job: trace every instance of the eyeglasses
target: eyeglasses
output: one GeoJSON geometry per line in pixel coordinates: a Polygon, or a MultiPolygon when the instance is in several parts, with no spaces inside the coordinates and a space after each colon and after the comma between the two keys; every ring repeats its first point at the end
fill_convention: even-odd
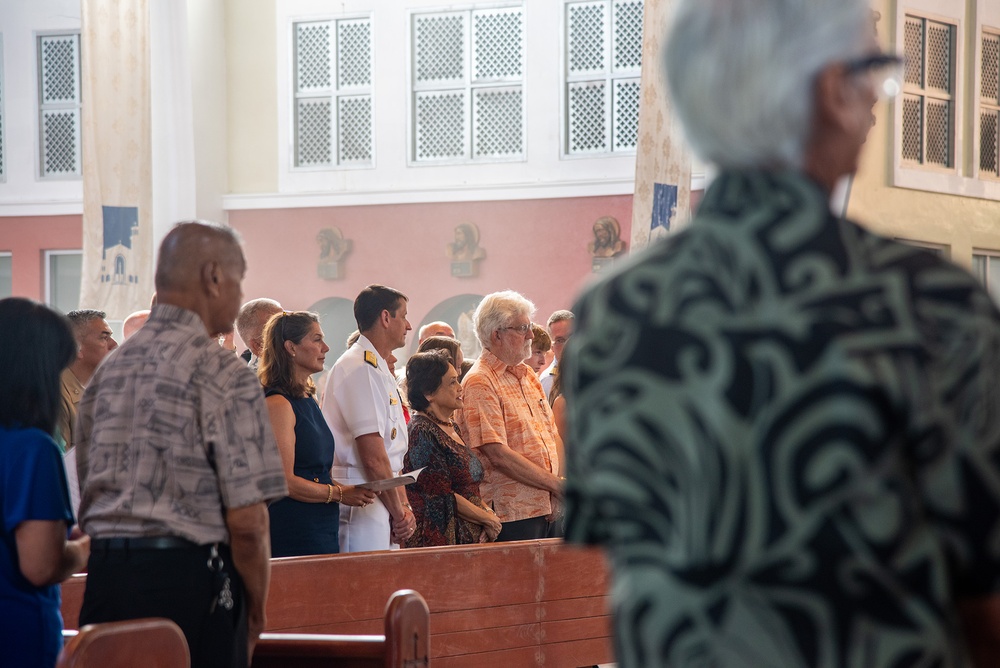
{"type": "Polygon", "coordinates": [[[855,75],[868,74],[881,99],[890,99],[896,96],[902,91],[903,77],[905,58],[891,54],[874,54],[843,62],[845,72],[849,75],[855,75]]]}
{"type": "Polygon", "coordinates": [[[523,336],[531,329],[530,323],[528,324],[523,324],[518,326],[506,327],[500,329],[507,330],[511,330],[517,332],[523,336]]]}

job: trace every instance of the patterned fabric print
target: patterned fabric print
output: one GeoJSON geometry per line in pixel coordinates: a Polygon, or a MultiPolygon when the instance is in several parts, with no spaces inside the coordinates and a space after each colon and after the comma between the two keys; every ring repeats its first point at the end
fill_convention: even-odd
{"type": "Polygon", "coordinates": [[[1000,572],[1000,403],[995,380],[1000,372],[1000,315],[971,275],[928,253],[884,238],[830,216],[823,193],[795,174],[729,173],[715,180],[689,230],[650,248],[590,290],[574,310],[578,329],[563,358],[572,433],[569,459],[567,538],[608,545],[615,571],[614,601],[620,666],[964,666],[955,613],[955,598],[997,592],[1000,572]]]}
{"type": "Polygon", "coordinates": [[[223,511],[285,496],[287,492],[281,463],[258,379],[237,356],[220,348],[206,333],[203,322],[191,311],[159,303],[142,329],[107,357],[95,373],[80,404],[76,439],[81,496],[80,525],[93,538],[120,536],[175,535],[200,544],[229,541],[223,511]]]}
{"type": "Polygon", "coordinates": [[[479,484],[483,476],[483,468],[477,456],[464,444],[455,441],[424,415],[415,415],[409,424],[408,451],[404,458],[403,472],[428,467],[421,473],[417,482],[406,487],[406,492],[416,520],[416,531],[407,542],[406,547],[420,547],[478,543],[482,531],[482,527],[458,517],[454,493],[462,496],[477,506],[482,506],[479,484]]]}
{"type": "MultiPolygon", "coordinates": [[[[464,408],[457,413],[457,420],[470,447],[474,449],[489,443],[502,443],[540,467],[552,473],[559,471],[556,430],[552,413],[537,377],[531,368],[523,363],[513,367],[507,366],[488,350],[484,350],[463,381],[464,408]]],[[[492,507],[503,523],[551,514],[551,499],[547,491],[525,485],[497,471],[484,459],[485,476],[481,488],[484,498],[492,507]]]]}

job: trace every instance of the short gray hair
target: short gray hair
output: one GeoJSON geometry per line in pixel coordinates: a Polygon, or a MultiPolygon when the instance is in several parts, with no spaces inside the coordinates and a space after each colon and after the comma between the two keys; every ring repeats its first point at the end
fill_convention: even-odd
{"type": "Polygon", "coordinates": [[[78,339],[84,334],[85,328],[89,323],[98,320],[106,320],[106,312],[94,309],[77,309],[69,312],[65,315],[70,321],[73,327],[74,336],[78,339]]]}
{"type": "Polygon", "coordinates": [[[725,168],[801,168],[813,114],[813,85],[816,77],[827,65],[861,55],[865,48],[865,36],[871,29],[871,14],[866,0],[678,0],[663,55],[672,103],[693,148],[703,159],[725,168]]]}
{"type": "Polygon", "coordinates": [[[550,328],[555,323],[563,321],[570,321],[575,319],[574,314],[568,310],[562,309],[554,312],[550,315],[547,321],[547,328],[550,328]]]}
{"type": "Polygon", "coordinates": [[[491,334],[507,326],[514,317],[521,315],[531,318],[535,311],[535,305],[520,294],[511,290],[488,294],[478,305],[473,316],[476,335],[483,348],[489,348],[491,334]]]}
{"type": "Polygon", "coordinates": [[[262,315],[268,315],[268,319],[275,314],[282,311],[282,307],[277,301],[267,298],[259,298],[247,302],[240,308],[237,318],[236,325],[237,331],[243,342],[249,345],[252,339],[261,340],[266,321],[260,322],[262,315]]]}

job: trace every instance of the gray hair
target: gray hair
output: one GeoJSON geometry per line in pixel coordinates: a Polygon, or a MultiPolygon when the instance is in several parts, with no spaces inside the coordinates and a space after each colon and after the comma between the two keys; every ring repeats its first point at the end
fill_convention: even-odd
{"type": "Polygon", "coordinates": [[[724,168],[801,167],[812,121],[814,79],[827,65],[863,54],[871,25],[870,11],[866,0],[678,0],[664,50],[665,68],[672,102],[693,148],[702,158],[724,168]]]}
{"type": "Polygon", "coordinates": [[[263,330],[270,317],[282,311],[282,307],[277,301],[267,298],[259,298],[247,302],[240,308],[236,322],[237,333],[248,346],[252,340],[262,340],[263,330]]]}
{"type": "Polygon", "coordinates": [[[473,318],[477,338],[484,348],[490,348],[490,339],[493,333],[507,326],[512,319],[520,315],[530,318],[535,311],[535,305],[520,294],[511,290],[488,294],[476,308],[473,318]]]}
{"type": "Polygon", "coordinates": [[[547,328],[550,328],[555,323],[563,321],[574,320],[575,318],[574,314],[568,310],[562,309],[554,312],[550,315],[547,321],[547,328]]]}
{"type": "Polygon", "coordinates": [[[73,310],[66,314],[73,327],[74,336],[78,338],[83,334],[86,326],[91,322],[97,320],[106,320],[106,312],[94,309],[78,309],[73,310]]]}

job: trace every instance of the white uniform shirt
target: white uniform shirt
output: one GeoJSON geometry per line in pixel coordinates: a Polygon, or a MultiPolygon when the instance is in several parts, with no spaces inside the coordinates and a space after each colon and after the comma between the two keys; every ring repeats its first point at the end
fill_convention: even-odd
{"type": "Polygon", "coordinates": [[[365,336],[361,336],[357,342],[336,361],[328,378],[322,411],[333,433],[335,441],[334,467],[357,469],[364,480],[373,479],[363,471],[356,445],[356,437],[378,432],[384,440],[392,472],[399,472],[407,449],[407,427],[395,379],[388,371],[388,365],[365,336]]]}
{"type": "Polygon", "coordinates": [[[551,364],[539,374],[539,380],[542,386],[546,398],[547,400],[552,388],[553,384],[558,373],[558,364],[554,359],[551,364]]]}

